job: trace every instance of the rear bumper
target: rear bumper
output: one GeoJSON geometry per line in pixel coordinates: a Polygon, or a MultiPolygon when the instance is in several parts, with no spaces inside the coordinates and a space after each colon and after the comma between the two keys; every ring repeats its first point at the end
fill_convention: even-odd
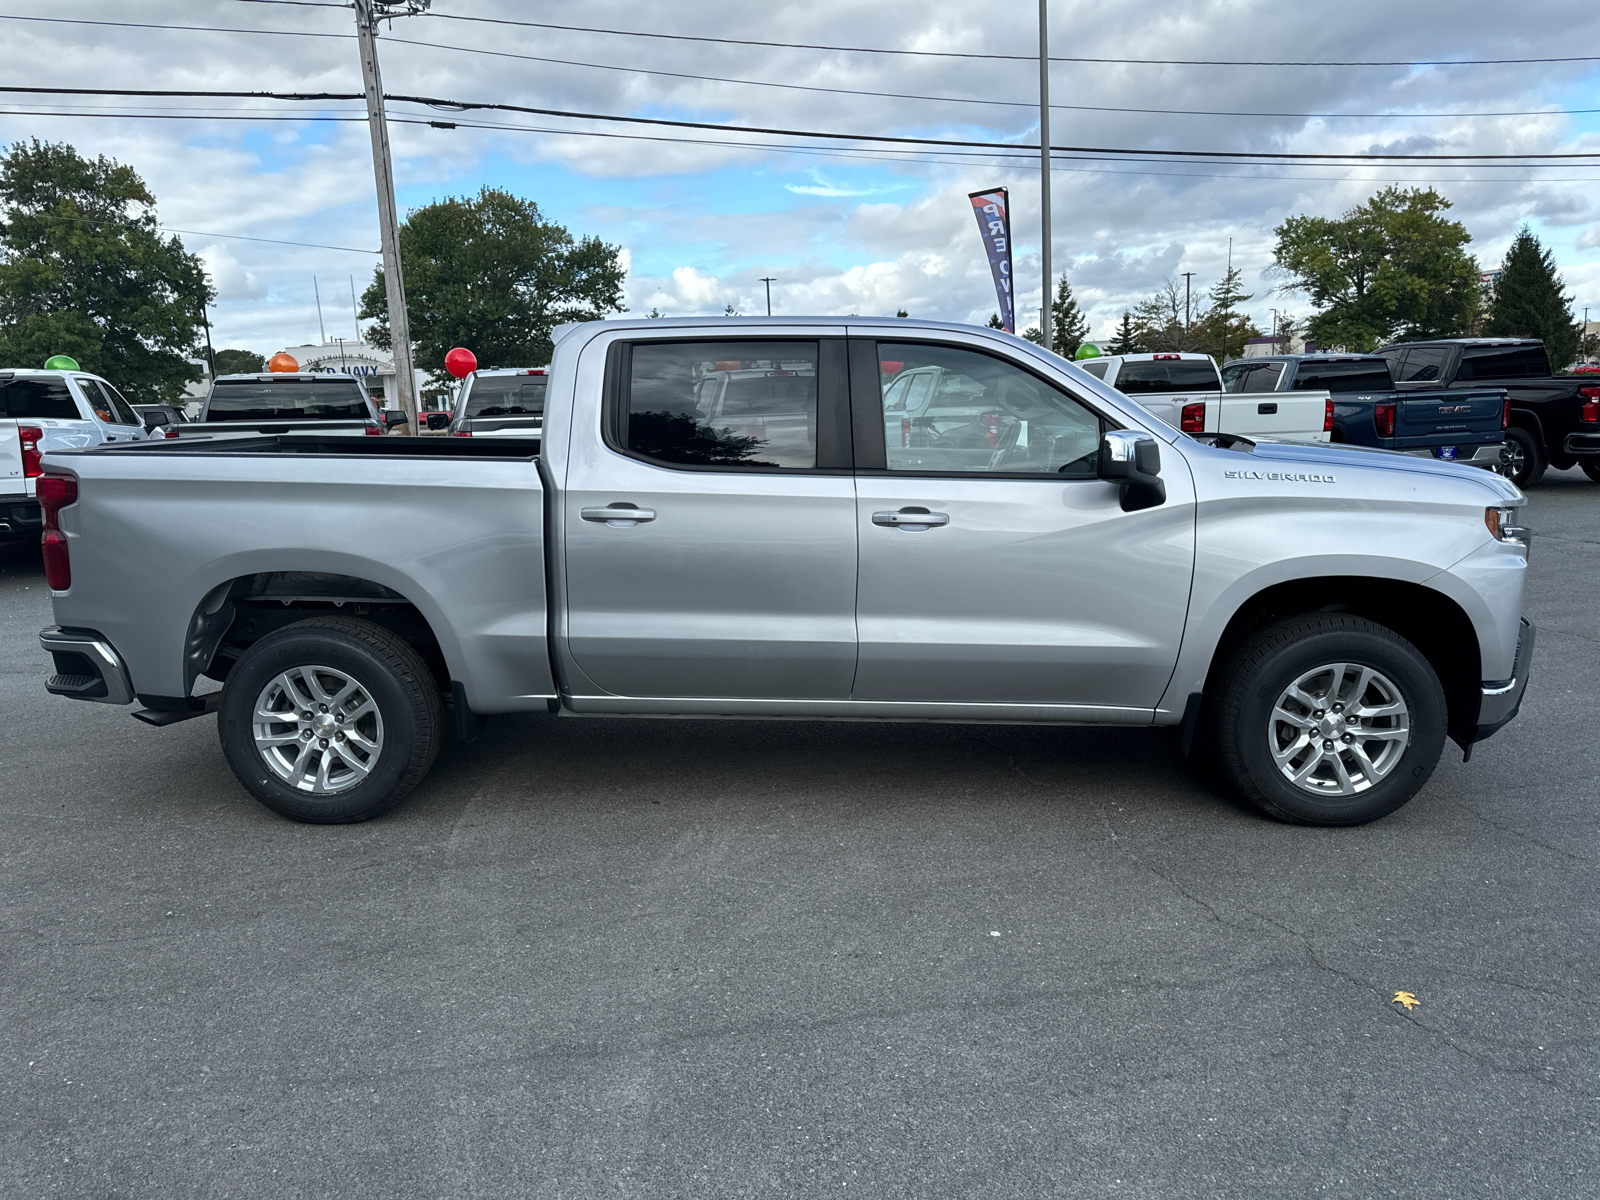
{"type": "Polygon", "coordinates": [[[1477,728],[1473,741],[1481,741],[1489,737],[1517,716],[1527,684],[1536,632],[1533,624],[1523,617],[1514,662],[1514,673],[1512,679],[1483,683],[1477,728]]]}
{"type": "Polygon", "coordinates": [[[1476,446],[1461,446],[1459,456],[1452,460],[1439,460],[1433,447],[1409,449],[1401,451],[1407,455],[1432,459],[1436,461],[1452,461],[1462,464],[1493,470],[1501,466],[1505,445],[1504,441],[1476,446]]]}
{"type": "Polygon", "coordinates": [[[1600,455],[1600,432],[1594,433],[1573,433],[1566,436],[1563,447],[1565,452],[1576,457],[1586,457],[1600,455]]]}
{"type": "Polygon", "coordinates": [[[42,531],[42,516],[37,500],[25,494],[0,495],[0,541],[17,540],[39,537],[42,531]]]}
{"type": "Polygon", "coordinates": [[[40,633],[40,644],[54,659],[56,673],[45,683],[48,693],[82,700],[119,705],[132,704],[135,696],[125,665],[113,647],[100,634],[91,630],[50,627],[40,633]]]}

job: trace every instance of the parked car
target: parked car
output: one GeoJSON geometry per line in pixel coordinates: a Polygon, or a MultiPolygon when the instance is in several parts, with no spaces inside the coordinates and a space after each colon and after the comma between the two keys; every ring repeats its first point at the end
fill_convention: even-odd
{"type": "Polygon", "coordinates": [[[0,541],[39,538],[43,526],[35,493],[44,453],[49,450],[141,441],[149,437],[140,418],[116,388],[101,377],[80,371],[0,369],[0,541]]]}
{"type": "Polygon", "coordinates": [[[59,551],[46,561],[57,625],[41,635],[56,664],[51,693],[141,707],[154,725],[217,711],[223,752],[242,784],[277,813],[311,823],[362,820],[388,809],[422,780],[448,728],[469,740],[485,713],[789,717],[1171,726],[1213,753],[1241,793],[1275,817],[1311,824],[1354,825],[1392,812],[1429,779],[1448,735],[1467,751],[1514,717],[1526,685],[1535,631],[1520,615],[1528,542],[1519,490],[1494,473],[1348,446],[1189,438],[1058,356],[999,332],[925,321],[811,317],[604,321],[557,329],[541,439],[347,439],[303,433],[49,453],[40,493],[59,551]],[[971,382],[975,409],[998,413],[1005,439],[907,448],[885,437],[893,381],[931,366],[971,382]],[[763,402],[762,422],[724,423],[706,412],[706,379],[740,370],[794,370],[763,402]],[[200,676],[223,681],[221,693],[193,695],[200,676]]]}
{"type": "Polygon", "coordinates": [[[1506,433],[1506,473],[1522,488],[1536,483],[1549,465],[1564,470],[1578,464],[1591,479],[1600,483],[1600,384],[1581,376],[1552,376],[1543,342],[1533,339],[1465,338],[1391,344],[1381,349],[1400,390],[1504,388],[1510,403],[1506,433]]]}
{"type": "Polygon", "coordinates": [[[1332,441],[1381,448],[1496,470],[1502,469],[1509,406],[1504,388],[1398,392],[1391,378],[1388,360],[1377,355],[1319,353],[1251,358],[1232,362],[1222,369],[1223,385],[1231,392],[1288,392],[1309,390],[1333,395],[1332,441]]]}
{"type": "Polygon", "coordinates": [[[1326,442],[1330,439],[1332,406],[1327,392],[1299,392],[1291,397],[1273,396],[1262,399],[1233,394],[1241,389],[1225,389],[1215,361],[1207,354],[1170,352],[1107,356],[1082,360],[1077,365],[1121,392],[1133,398],[1171,426],[1189,434],[1228,434],[1249,437],[1326,442]]]}
{"type": "Polygon", "coordinates": [[[178,427],[179,438],[252,436],[310,428],[321,434],[381,436],[388,429],[367,389],[354,377],[340,374],[308,372],[219,375],[213,380],[198,420],[178,427]]]}
{"type": "Polygon", "coordinates": [[[486,369],[473,372],[463,383],[449,432],[456,436],[536,437],[541,433],[548,380],[546,367],[512,369],[486,369]]]}

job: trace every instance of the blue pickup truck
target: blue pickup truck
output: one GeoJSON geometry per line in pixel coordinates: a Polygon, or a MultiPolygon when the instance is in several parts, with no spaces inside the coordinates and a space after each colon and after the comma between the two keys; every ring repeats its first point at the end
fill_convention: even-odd
{"type": "Polygon", "coordinates": [[[1378,355],[1339,354],[1299,354],[1239,359],[1222,368],[1223,387],[1226,392],[1285,392],[1326,389],[1334,401],[1332,442],[1394,450],[1421,457],[1443,459],[1499,471],[1503,466],[1509,405],[1505,388],[1397,390],[1387,359],[1378,355]]]}

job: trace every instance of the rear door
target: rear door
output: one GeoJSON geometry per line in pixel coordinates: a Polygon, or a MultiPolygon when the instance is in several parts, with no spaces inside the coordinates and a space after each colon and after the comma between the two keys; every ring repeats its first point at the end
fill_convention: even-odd
{"type": "Polygon", "coordinates": [[[844,338],[834,337],[660,337],[613,342],[607,351],[601,440],[581,429],[567,458],[564,527],[568,651],[603,701],[611,697],[764,700],[847,698],[855,668],[856,538],[844,338]],[[734,375],[749,382],[746,406],[735,417],[713,418],[706,405],[734,375]]]}
{"type": "Polygon", "coordinates": [[[982,343],[854,340],[851,349],[851,388],[858,464],[856,518],[860,546],[859,659],[852,699],[886,703],[981,706],[1061,705],[1105,710],[1109,720],[1154,707],[1170,679],[1182,632],[1193,565],[1194,517],[1192,485],[1181,457],[1165,455],[1166,505],[1136,513],[1122,513],[1117,487],[1094,478],[1095,456],[1107,419],[1087,401],[984,347],[982,343]],[[977,412],[921,446],[898,445],[899,416],[884,408],[900,373],[938,367],[941,390],[977,412]]]}
{"type": "Polygon", "coordinates": [[[101,429],[105,442],[123,442],[144,440],[143,423],[128,403],[115,389],[93,377],[79,376],[74,378],[101,429]]]}

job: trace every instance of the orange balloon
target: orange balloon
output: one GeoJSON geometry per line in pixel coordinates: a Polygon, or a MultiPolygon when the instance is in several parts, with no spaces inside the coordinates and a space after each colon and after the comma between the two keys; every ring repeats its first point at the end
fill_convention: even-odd
{"type": "Polygon", "coordinates": [[[299,371],[299,364],[295,358],[284,352],[280,352],[271,357],[268,363],[268,371],[276,373],[294,373],[299,371]]]}

